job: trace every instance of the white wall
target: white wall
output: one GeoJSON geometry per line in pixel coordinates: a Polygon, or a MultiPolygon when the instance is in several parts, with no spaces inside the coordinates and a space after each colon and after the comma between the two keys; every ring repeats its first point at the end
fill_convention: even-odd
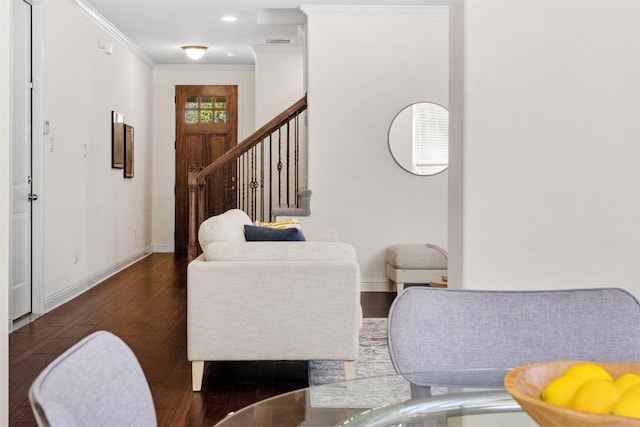
{"type": "MultiPolygon", "coordinates": [[[[271,45],[265,44],[252,46],[255,59],[255,98],[256,130],[292,105],[304,96],[305,92],[304,81],[304,50],[302,45],[271,45]]],[[[298,122],[298,147],[297,158],[290,164],[289,189],[289,195],[283,194],[281,206],[285,207],[288,199],[293,206],[296,202],[296,183],[302,188],[307,187],[307,176],[303,174],[297,182],[293,165],[297,160],[298,170],[302,173],[307,172],[307,131],[304,112],[298,122]]],[[[274,162],[279,158],[278,145],[274,144],[272,151],[274,162]]],[[[296,140],[294,128],[292,127],[289,137],[291,142],[296,140]]],[[[265,198],[267,201],[271,194],[270,190],[265,190],[265,198]]],[[[279,205],[274,191],[274,206],[279,205]]],[[[277,189],[277,184],[274,180],[273,186],[277,189]]],[[[277,132],[272,136],[277,139],[277,132]]],[[[283,142],[287,139],[285,135],[283,142]]],[[[238,183],[242,185],[242,180],[238,183]]]]}
{"type": "Polygon", "coordinates": [[[50,122],[50,135],[45,137],[44,174],[45,309],[49,309],[85,287],[94,278],[125,261],[149,252],[151,245],[151,82],[151,68],[103,31],[68,0],[44,1],[44,118],[50,122]],[[111,109],[125,114],[125,122],[135,128],[134,179],[123,179],[123,169],[111,169],[111,109]],[[107,55],[97,47],[100,36],[113,42],[113,55],[107,55]]]}
{"type": "Polygon", "coordinates": [[[302,45],[257,45],[252,47],[254,51],[255,63],[255,128],[257,129],[300,99],[305,94],[304,83],[304,54],[302,45]]]}
{"type": "Polygon", "coordinates": [[[413,140],[413,106],[409,106],[404,109],[394,117],[389,130],[389,149],[397,163],[411,172],[413,161],[413,143],[406,143],[413,140]]]}
{"type": "Polygon", "coordinates": [[[640,3],[633,0],[593,0],[581,2],[546,0],[470,0],[457,2],[451,19],[464,29],[464,50],[457,43],[452,53],[465,70],[452,70],[452,86],[464,85],[461,116],[452,144],[460,144],[463,183],[459,188],[462,198],[459,228],[462,232],[460,274],[462,287],[506,289],[620,286],[640,295],[640,126],[640,3]]]}
{"type": "Polygon", "coordinates": [[[175,212],[174,192],[175,178],[175,109],[174,98],[176,85],[196,85],[200,84],[221,85],[238,85],[238,143],[254,131],[254,66],[191,66],[185,67],[157,66],[153,73],[153,182],[153,247],[156,252],[174,252],[175,212]]]}
{"type": "MultiPolygon", "coordinates": [[[[0,426],[8,425],[8,324],[9,314],[8,310],[9,292],[9,239],[5,237],[0,240],[0,294],[0,353],[0,426]]],[[[10,150],[10,132],[9,113],[10,100],[8,96],[1,96],[0,101],[0,159],[0,216],[0,236],[9,236],[9,189],[11,184],[9,168],[10,150]]],[[[10,1],[2,1],[0,5],[0,93],[5,94],[10,93],[10,74],[11,70],[10,61],[10,1]]]]}
{"type": "Polygon", "coordinates": [[[357,252],[364,285],[387,283],[384,271],[384,250],[388,245],[400,243],[432,243],[447,248],[447,172],[431,177],[420,177],[410,174],[399,167],[390,155],[387,140],[388,129],[392,119],[404,106],[420,101],[432,101],[444,106],[448,106],[448,18],[445,8],[310,8],[303,9],[308,13],[307,46],[309,113],[309,187],[313,190],[311,223],[336,226],[343,240],[353,244],[357,252]]]}

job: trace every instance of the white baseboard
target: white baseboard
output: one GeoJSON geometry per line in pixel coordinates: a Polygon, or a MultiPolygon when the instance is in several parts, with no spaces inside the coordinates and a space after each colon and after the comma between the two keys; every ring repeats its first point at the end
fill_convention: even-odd
{"type": "Polygon", "coordinates": [[[387,278],[362,278],[361,281],[361,292],[381,292],[390,291],[389,287],[389,283],[387,278]]]}
{"type": "Polygon", "coordinates": [[[44,312],[46,313],[76,297],[132,264],[153,253],[153,248],[149,246],[133,253],[98,271],[80,280],[49,296],[45,297],[44,302],[44,312]]]}
{"type": "Polygon", "coordinates": [[[174,249],[173,245],[154,245],[153,248],[153,253],[171,253],[175,252],[174,249]]]}

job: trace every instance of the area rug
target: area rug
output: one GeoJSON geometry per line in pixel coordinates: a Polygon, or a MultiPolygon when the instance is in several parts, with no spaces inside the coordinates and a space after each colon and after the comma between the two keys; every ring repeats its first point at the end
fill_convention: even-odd
{"type": "Polygon", "coordinates": [[[356,364],[356,379],[368,379],[351,383],[344,381],[344,370],[342,361],[309,361],[309,383],[312,387],[311,392],[311,403],[312,407],[367,408],[405,401],[410,397],[409,385],[405,380],[397,376],[391,363],[387,343],[387,318],[365,318],[360,333],[359,355],[356,364]]]}

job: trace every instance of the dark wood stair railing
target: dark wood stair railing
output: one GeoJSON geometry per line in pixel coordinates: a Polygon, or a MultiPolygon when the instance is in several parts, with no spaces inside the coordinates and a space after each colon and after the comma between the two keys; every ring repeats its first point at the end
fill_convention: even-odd
{"type": "Polygon", "coordinates": [[[194,260],[198,253],[197,233],[200,225],[208,214],[207,209],[207,198],[213,197],[208,190],[207,179],[220,169],[230,170],[229,166],[234,165],[235,176],[231,177],[232,184],[230,190],[235,192],[233,205],[244,209],[254,221],[258,215],[258,193],[260,193],[261,220],[265,220],[265,211],[268,211],[268,220],[272,219],[271,211],[274,207],[274,200],[279,208],[282,204],[282,185],[286,186],[285,193],[286,205],[290,205],[291,194],[296,194],[300,185],[299,150],[299,133],[298,118],[307,108],[307,99],[306,95],[271,120],[240,143],[233,147],[204,168],[192,166],[188,170],[189,206],[189,224],[188,261],[194,260]],[[293,132],[294,172],[291,171],[291,136],[293,132]],[[277,137],[277,159],[273,160],[274,149],[272,145],[274,136],[277,137]],[[286,159],[282,161],[282,144],[283,132],[286,146],[286,159]],[[277,171],[277,181],[273,179],[274,166],[277,171]],[[267,168],[269,177],[264,178],[267,168]],[[277,182],[279,188],[273,188],[277,182]]]}

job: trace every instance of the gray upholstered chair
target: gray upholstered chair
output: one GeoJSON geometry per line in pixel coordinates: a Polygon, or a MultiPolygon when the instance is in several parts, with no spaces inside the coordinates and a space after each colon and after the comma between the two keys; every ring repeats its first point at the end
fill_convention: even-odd
{"type": "Polygon", "coordinates": [[[30,388],[29,397],[33,411],[39,426],[64,427],[106,426],[157,426],[155,410],[150,390],[144,374],[133,352],[120,338],[108,332],[98,331],[86,337],[59,356],[40,373],[30,388]]]}
{"type": "Polygon", "coordinates": [[[612,288],[535,291],[491,291],[443,289],[411,287],[398,296],[390,308],[388,330],[390,355],[394,368],[413,383],[412,393],[417,396],[429,395],[430,391],[423,376],[411,374],[432,371],[451,371],[459,373],[438,381],[465,384],[476,383],[501,387],[506,370],[526,364],[559,359],[599,361],[640,361],[640,306],[637,299],[625,290],[612,288]],[[469,377],[460,369],[479,369],[484,375],[469,377]]]}

